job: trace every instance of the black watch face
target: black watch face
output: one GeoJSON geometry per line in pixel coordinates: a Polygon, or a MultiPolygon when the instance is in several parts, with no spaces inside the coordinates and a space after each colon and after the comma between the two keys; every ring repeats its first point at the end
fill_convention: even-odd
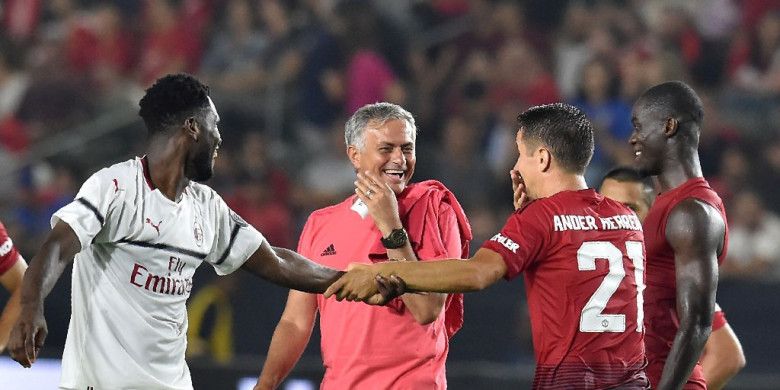
{"type": "Polygon", "coordinates": [[[393,230],[387,239],[382,239],[384,245],[389,248],[393,249],[401,247],[406,244],[407,238],[406,232],[402,228],[397,230],[393,230]]]}

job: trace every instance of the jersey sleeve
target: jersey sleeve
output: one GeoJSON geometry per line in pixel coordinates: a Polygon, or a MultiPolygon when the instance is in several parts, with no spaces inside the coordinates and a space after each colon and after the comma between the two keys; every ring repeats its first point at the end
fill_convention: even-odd
{"type": "Polygon", "coordinates": [[[214,220],[215,243],[206,259],[214,268],[218,275],[228,275],[244,264],[248,259],[259,247],[265,239],[261,233],[242,219],[239,215],[229,208],[222,198],[214,194],[216,212],[214,220]]]}
{"type": "Polygon", "coordinates": [[[17,261],[19,257],[19,253],[11,239],[8,235],[4,225],[0,222],[0,275],[1,275],[8,271],[17,261]]]}
{"type": "Polygon", "coordinates": [[[500,232],[484,243],[482,248],[493,250],[501,256],[507,266],[505,278],[509,280],[514,278],[524,271],[540,257],[546,236],[540,219],[535,217],[533,210],[529,210],[532,204],[511,215],[500,232]]]}
{"type": "Polygon", "coordinates": [[[64,206],[52,215],[50,222],[52,228],[60,221],[68,224],[76,234],[80,242],[82,250],[95,242],[100,242],[96,238],[109,223],[111,212],[123,192],[116,190],[113,182],[114,178],[110,177],[106,169],[97,172],[86,180],[72,202],[64,206]]]}

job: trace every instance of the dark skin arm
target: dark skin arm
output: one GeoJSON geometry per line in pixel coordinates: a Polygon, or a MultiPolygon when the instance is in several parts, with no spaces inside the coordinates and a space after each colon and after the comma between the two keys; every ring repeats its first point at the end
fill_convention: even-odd
{"type": "Polygon", "coordinates": [[[49,234],[38,252],[33,258],[30,265],[25,274],[21,291],[21,312],[18,320],[11,332],[8,346],[11,357],[25,367],[29,367],[34,363],[47,335],[47,327],[43,312],[43,305],[45,297],[49,294],[66,267],[80,250],[80,241],[69,225],[63,222],[58,222],[49,234]]]}
{"type": "Polygon", "coordinates": [[[406,292],[432,292],[449,293],[479,291],[493,284],[504,276],[507,270],[505,263],[499,254],[489,249],[482,248],[469,260],[454,259],[422,262],[399,262],[379,263],[370,265],[360,264],[352,264],[347,274],[330,286],[325,293],[326,298],[336,294],[337,300],[360,301],[369,300],[379,292],[376,280],[383,278],[400,279],[405,286],[406,292]]]}
{"type": "Polygon", "coordinates": [[[294,251],[285,248],[273,247],[265,240],[242,266],[243,269],[261,278],[278,285],[300,291],[312,293],[322,293],[330,284],[338,279],[344,272],[325,267],[312,262],[294,251]]]}
{"type": "MultiPolygon", "coordinates": [[[[346,273],[322,266],[291,250],[277,247],[272,247],[265,240],[242,266],[243,269],[261,278],[278,285],[295,290],[311,293],[323,293],[330,285],[346,273]]],[[[400,285],[386,280],[377,280],[376,287],[377,291],[375,295],[366,298],[366,302],[373,305],[383,305],[404,292],[400,285]]]]}
{"type": "Polygon", "coordinates": [[[687,381],[701,354],[711,331],[712,318],[715,305],[715,294],[718,278],[717,258],[722,248],[726,224],[714,208],[698,200],[689,199],[682,202],[673,209],[668,220],[665,235],[675,254],[677,313],[680,325],[671,350],[667,358],[657,389],[681,389],[687,381]]]}

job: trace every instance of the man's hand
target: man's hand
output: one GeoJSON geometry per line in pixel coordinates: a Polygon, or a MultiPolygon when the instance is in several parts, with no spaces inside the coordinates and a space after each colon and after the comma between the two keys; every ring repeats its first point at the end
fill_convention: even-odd
{"type": "Polygon", "coordinates": [[[47,325],[43,313],[43,304],[31,306],[23,305],[21,313],[17,322],[11,332],[8,345],[11,357],[25,368],[29,368],[36,361],[38,354],[44,343],[47,333],[47,325]]]}
{"type": "Polygon", "coordinates": [[[527,195],[524,181],[518,170],[510,170],[510,176],[512,181],[513,195],[513,201],[514,209],[517,210],[524,206],[529,200],[527,195]]]}
{"type": "Polygon", "coordinates": [[[399,217],[398,204],[396,196],[392,189],[380,178],[368,171],[362,174],[358,172],[355,184],[356,187],[355,192],[360,199],[366,204],[369,212],[382,235],[386,236],[394,229],[403,228],[399,217]]]}
{"type": "Polygon", "coordinates": [[[374,270],[372,266],[361,264],[351,264],[348,269],[348,272],[331,285],[327,290],[324,295],[327,299],[335,294],[337,301],[347,300],[348,301],[361,301],[371,305],[383,305],[398,296],[402,295],[406,291],[405,283],[401,279],[394,276],[387,278],[381,276],[374,270]]]}

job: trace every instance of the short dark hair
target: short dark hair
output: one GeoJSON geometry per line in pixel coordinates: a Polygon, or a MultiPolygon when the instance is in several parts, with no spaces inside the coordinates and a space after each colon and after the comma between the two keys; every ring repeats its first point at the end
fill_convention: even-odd
{"type": "Polygon", "coordinates": [[[654,191],[652,186],[648,181],[648,179],[641,174],[639,170],[629,167],[623,166],[619,166],[612,169],[606,173],[602,180],[602,185],[605,180],[610,179],[619,182],[638,183],[642,185],[642,193],[644,201],[649,205],[652,205],[655,197],[654,191]]]}
{"type": "Polygon", "coordinates": [[[594,151],[594,138],[592,125],[582,110],[563,102],[532,107],[518,116],[517,120],[526,142],[540,142],[549,148],[553,156],[566,171],[583,175],[591,159],[594,151]]]}
{"type": "Polygon", "coordinates": [[[180,73],[167,75],[159,79],[148,89],[139,103],[140,108],[139,112],[150,134],[159,133],[171,126],[182,123],[188,117],[199,114],[209,107],[209,88],[189,74],[180,73]]]}
{"type": "Polygon", "coordinates": [[[698,136],[704,117],[703,103],[695,91],[688,85],[681,81],[669,81],[657,85],[650,88],[643,93],[639,99],[646,107],[659,112],[663,115],[677,119],[679,123],[679,129],[685,133],[692,134],[698,136]],[[690,125],[695,123],[695,127],[690,125]]]}

